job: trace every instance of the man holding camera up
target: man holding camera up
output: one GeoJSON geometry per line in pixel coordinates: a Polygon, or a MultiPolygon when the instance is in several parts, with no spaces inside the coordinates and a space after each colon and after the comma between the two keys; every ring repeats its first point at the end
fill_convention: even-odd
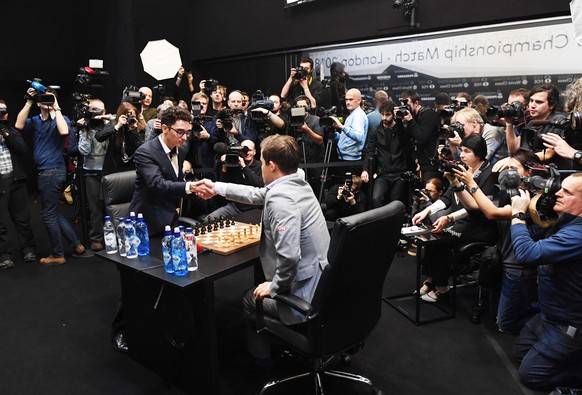
{"type": "Polygon", "coordinates": [[[381,116],[382,123],[368,133],[364,153],[364,166],[361,175],[362,181],[367,183],[371,180],[369,172],[373,170],[368,167],[372,158],[376,158],[376,171],[377,177],[374,182],[372,201],[372,208],[380,207],[395,200],[399,200],[405,204],[408,202],[406,181],[401,178],[401,173],[407,171],[406,148],[412,136],[401,127],[397,127],[394,117],[394,103],[390,100],[383,102],[379,109],[381,116]]]}
{"type": "Polygon", "coordinates": [[[313,60],[308,57],[303,57],[299,63],[299,67],[291,69],[290,75],[286,83],[283,87],[281,93],[281,98],[286,99],[290,102],[294,102],[298,96],[305,96],[310,100],[312,108],[317,108],[317,104],[322,91],[322,86],[321,82],[313,77],[313,60]]]}
{"type": "Polygon", "coordinates": [[[415,159],[420,169],[422,178],[427,179],[433,178],[441,176],[436,163],[433,159],[436,157],[436,153],[438,142],[439,118],[436,112],[431,109],[424,107],[417,92],[413,90],[406,90],[402,92],[401,99],[409,108],[403,109],[402,123],[405,129],[410,132],[415,141],[415,159]]]}
{"type": "Polygon", "coordinates": [[[564,179],[560,190],[555,194],[556,200],[553,210],[558,213],[559,219],[545,238],[535,241],[528,231],[525,221],[525,214],[530,202],[529,192],[520,190],[520,196],[512,197],[512,215],[511,238],[517,261],[526,266],[537,266],[539,270],[538,289],[540,312],[526,323],[515,343],[514,354],[520,363],[519,372],[522,382],[531,389],[544,390],[564,386],[582,388],[582,297],[582,250],[579,243],[582,238],[582,173],[576,173],[564,179]]]}
{"type": "MultiPolygon", "coordinates": [[[[361,92],[357,89],[351,89],[346,92],[345,97],[346,107],[350,114],[345,121],[345,124],[342,124],[337,117],[332,117],[336,131],[336,138],[338,141],[337,147],[338,157],[340,161],[352,162],[361,160],[362,154],[362,150],[365,144],[368,126],[368,120],[366,115],[361,106],[362,99],[361,92]]],[[[358,171],[360,169],[351,169],[350,167],[349,171],[354,170],[358,171]]]]}
{"type": "MultiPolygon", "coordinates": [[[[240,145],[244,148],[239,154],[233,153],[228,153],[221,155],[220,160],[221,165],[220,181],[243,185],[248,185],[256,187],[261,187],[265,185],[262,178],[261,162],[254,159],[256,152],[255,144],[250,140],[244,140],[240,145]],[[227,160],[227,155],[237,156],[237,163],[234,167],[234,160],[227,160]]],[[[244,211],[256,208],[256,206],[235,202],[228,202],[226,205],[221,207],[208,215],[214,218],[218,218],[223,215],[226,218],[236,215],[244,211]]]]}
{"type": "Polygon", "coordinates": [[[82,257],[86,249],[80,242],[72,226],[65,216],[58,211],[59,199],[63,192],[66,184],[67,171],[63,157],[63,151],[65,139],[69,134],[70,122],[61,112],[55,92],[50,89],[46,89],[46,94],[41,94],[33,88],[29,88],[26,94],[26,101],[24,106],[17,116],[16,127],[24,132],[33,132],[33,156],[36,163],[38,174],[37,180],[41,203],[41,218],[47,230],[51,245],[51,254],[47,257],[40,259],[40,263],[46,265],[60,265],[66,263],[64,255],[64,249],[61,237],[63,236],[67,239],[74,251],[73,257],[82,257]],[[40,115],[29,118],[30,111],[35,100],[40,110],[40,115]]]}
{"type": "Polygon", "coordinates": [[[252,123],[250,117],[243,113],[242,106],[243,95],[238,91],[234,91],[230,93],[228,103],[229,108],[221,111],[217,114],[216,125],[219,136],[219,140],[229,145],[233,144],[237,145],[241,142],[246,139],[256,142],[256,131],[254,123],[252,123]]]}
{"type": "Polygon", "coordinates": [[[26,174],[23,162],[23,156],[28,150],[26,144],[19,131],[8,124],[8,110],[5,102],[0,99],[0,269],[6,269],[14,267],[12,259],[13,249],[8,240],[8,228],[9,218],[13,221],[25,262],[32,262],[36,260],[36,244],[30,222],[30,215],[26,202],[28,198],[25,181],[26,174]]]}

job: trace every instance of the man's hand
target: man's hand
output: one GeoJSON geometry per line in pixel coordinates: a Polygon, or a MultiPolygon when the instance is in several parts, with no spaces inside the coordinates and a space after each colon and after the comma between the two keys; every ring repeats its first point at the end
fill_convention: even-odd
{"type": "Polygon", "coordinates": [[[577,151],[573,148],[563,139],[558,135],[554,133],[549,133],[545,134],[540,135],[544,141],[544,146],[548,148],[552,149],[560,156],[569,159],[573,159],[574,155],[577,151]]]}
{"type": "Polygon", "coordinates": [[[241,169],[245,168],[246,164],[244,160],[241,156],[238,157],[239,161],[239,165],[241,169]]]}
{"type": "Polygon", "coordinates": [[[412,219],[412,223],[413,225],[417,225],[423,221],[428,215],[428,211],[426,209],[416,214],[415,215],[412,219]]]}
{"type": "Polygon", "coordinates": [[[201,126],[201,130],[198,135],[199,135],[199,139],[203,139],[205,140],[210,138],[210,134],[208,132],[204,127],[205,126],[201,126]]]}
{"type": "Polygon", "coordinates": [[[289,79],[293,79],[296,73],[296,68],[291,68],[289,79]]]}
{"type": "Polygon", "coordinates": [[[39,92],[34,89],[34,88],[31,87],[27,89],[25,96],[26,99],[30,100],[34,100],[34,96],[39,92]]]}
{"type": "Polygon", "coordinates": [[[338,118],[334,116],[330,116],[330,117],[334,122],[334,127],[339,130],[342,130],[344,127],[344,125],[340,122],[338,118]]]}
{"type": "Polygon", "coordinates": [[[450,146],[460,147],[462,139],[459,134],[455,131],[453,131],[454,135],[454,137],[450,138],[447,139],[449,143],[450,146]]]}
{"type": "Polygon", "coordinates": [[[363,170],[360,177],[364,183],[368,183],[369,181],[369,175],[368,171],[364,170],[364,172],[363,170]]]}
{"type": "Polygon", "coordinates": [[[216,195],[214,191],[214,182],[208,179],[204,179],[196,182],[192,182],[190,185],[190,191],[200,197],[204,199],[208,199],[216,195]]]}
{"type": "Polygon", "coordinates": [[[199,84],[199,87],[200,91],[204,91],[205,85],[206,80],[201,80],[199,84]]]}
{"type": "Polygon", "coordinates": [[[265,282],[260,284],[259,284],[254,291],[253,296],[256,298],[263,298],[269,295],[269,290],[271,282],[265,282]]]}
{"type": "Polygon", "coordinates": [[[306,79],[300,79],[299,81],[299,85],[303,88],[304,92],[307,88],[308,90],[308,83],[306,79]]]}
{"type": "Polygon", "coordinates": [[[469,170],[461,166],[460,170],[456,169],[453,169],[453,172],[457,179],[464,184],[469,188],[473,187],[476,183],[473,177],[473,173],[469,170]]]}
{"type": "Polygon", "coordinates": [[[526,212],[528,208],[530,201],[530,195],[529,191],[519,189],[520,196],[515,196],[511,198],[511,202],[512,214],[515,214],[519,212],[526,212]]]}

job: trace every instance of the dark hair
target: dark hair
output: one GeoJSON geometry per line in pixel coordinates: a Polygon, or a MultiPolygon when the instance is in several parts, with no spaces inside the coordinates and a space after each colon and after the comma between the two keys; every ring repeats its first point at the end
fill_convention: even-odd
{"type": "Polygon", "coordinates": [[[409,89],[410,90],[404,90],[400,96],[402,99],[406,99],[410,98],[411,99],[413,103],[420,102],[421,102],[420,98],[417,92],[409,89]]]}
{"type": "Polygon", "coordinates": [[[176,121],[181,120],[185,121],[190,122],[192,118],[191,114],[186,110],[178,106],[172,106],[163,111],[161,115],[161,123],[169,127],[173,125],[176,121]]]}
{"type": "Polygon", "coordinates": [[[481,160],[485,160],[487,155],[487,145],[485,141],[481,136],[477,135],[471,135],[464,138],[461,142],[461,147],[465,147],[471,149],[476,156],[481,160]]]}
{"type": "Polygon", "coordinates": [[[469,93],[465,92],[459,92],[455,97],[456,100],[456,97],[460,97],[466,99],[467,102],[471,102],[471,97],[469,93]]]}
{"type": "Polygon", "coordinates": [[[524,168],[525,169],[527,169],[527,165],[530,163],[541,164],[541,161],[539,157],[532,151],[520,149],[519,150],[512,154],[511,157],[517,160],[524,168]]]}
{"type": "Polygon", "coordinates": [[[449,94],[445,93],[446,92],[442,92],[435,95],[435,103],[438,105],[449,105],[450,103],[450,98],[449,94]]]}
{"type": "Polygon", "coordinates": [[[528,101],[529,103],[530,91],[526,88],[517,88],[519,89],[512,90],[509,94],[509,96],[519,96],[523,97],[527,105],[528,101]]]}
{"type": "Polygon", "coordinates": [[[0,99],[0,104],[6,104],[6,102],[4,100],[0,99]]]}
{"type": "Polygon", "coordinates": [[[547,99],[549,106],[553,106],[552,113],[560,108],[560,94],[558,89],[555,85],[551,84],[539,84],[534,86],[530,92],[528,97],[530,97],[537,93],[546,92],[547,94],[547,99]]]}
{"type": "Polygon", "coordinates": [[[309,63],[310,65],[311,70],[313,71],[313,67],[314,63],[312,59],[309,57],[302,57],[299,62],[300,63],[309,63]]]}
{"type": "Polygon", "coordinates": [[[380,114],[391,113],[394,111],[395,104],[394,103],[392,100],[387,100],[380,105],[379,110],[378,110],[380,114]]]}
{"type": "Polygon", "coordinates": [[[311,100],[305,95],[301,95],[297,97],[296,97],[293,102],[293,105],[296,105],[298,101],[302,101],[302,100],[306,101],[309,107],[311,107],[311,100]]]}
{"type": "Polygon", "coordinates": [[[261,154],[266,164],[270,161],[276,163],[281,171],[285,174],[290,174],[296,172],[300,162],[300,150],[297,141],[292,137],[288,135],[281,135],[277,134],[266,137],[261,143],[261,154]]]}
{"type": "Polygon", "coordinates": [[[330,71],[331,79],[333,80],[338,78],[340,74],[344,71],[345,67],[342,63],[338,62],[333,62],[330,67],[330,71]]]}
{"type": "Polygon", "coordinates": [[[444,189],[444,184],[441,178],[431,178],[425,182],[427,184],[431,183],[432,184],[436,187],[437,191],[438,192],[442,192],[444,189]]]}

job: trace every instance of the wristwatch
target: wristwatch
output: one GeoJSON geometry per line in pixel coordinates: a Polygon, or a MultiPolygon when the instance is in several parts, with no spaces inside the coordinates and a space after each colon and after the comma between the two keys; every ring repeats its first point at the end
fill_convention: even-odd
{"type": "Polygon", "coordinates": [[[474,186],[468,189],[468,191],[470,194],[474,194],[479,188],[479,186],[477,185],[474,186]]]}
{"type": "Polygon", "coordinates": [[[574,153],[573,160],[577,162],[579,162],[582,158],[582,151],[578,151],[574,153]]]}
{"type": "Polygon", "coordinates": [[[527,220],[526,219],[526,216],[524,212],[519,212],[512,215],[512,219],[517,219],[523,221],[527,220]]]}

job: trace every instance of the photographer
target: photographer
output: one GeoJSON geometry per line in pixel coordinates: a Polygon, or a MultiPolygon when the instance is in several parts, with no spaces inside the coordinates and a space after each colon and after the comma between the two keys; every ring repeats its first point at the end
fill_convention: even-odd
{"type": "Polygon", "coordinates": [[[251,98],[251,102],[246,113],[250,118],[257,132],[257,138],[259,143],[263,141],[268,136],[276,134],[287,134],[287,123],[285,118],[281,112],[281,100],[279,96],[275,94],[269,96],[267,101],[261,91],[257,91],[251,98]]]}
{"type": "Polygon", "coordinates": [[[60,265],[66,263],[62,238],[66,238],[74,252],[72,257],[84,257],[85,248],[80,242],[72,226],[65,216],[58,211],[59,200],[65,188],[67,171],[63,157],[63,150],[66,136],[70,133],[70,121],[62,113],[57,100],[56,91],[46,88],[46,94],[41,96],[34,88],[29,88],[26,95],[26,101],[24,106],[17,116],[16,127],[24,133],[33,133],[33,156],[37,167],[38,175],[37,179],[41,202],[41,218],[47,230],[51,244],[51,254],[47,257],[39,259],[42,265],[60,265]],[[30,110],[35,100],[40,110],[40,114],[29,119],[30,110]],[[50,96],[50,101],[43,102],[42,96],[50,96]]]}
{"type": "Polygon", "coordinates": [[[512,213],[511,238],[517,262],[527,268],[538,268],[539,274],[538,287],[540,312],[526,323],[514,345],[514,355],[520,364],[519,371],[520,379],[527,387],[538,390],[548,390],[555,387],[571,387],[582,388],[582,297],[582,250],[579,243],[582,238],[582,173],[575,173],[563,180],[560,190],[555,194],[556,200],[553,210],[560,217],[545,238],[537,241],[527,229],[524,219],[524,215],[530,203],[529,191],[520,191],[520,196],[513,197],[511,203],[512,213]]]}
{"type": "Polygon", "coordinates": [[[30,222],[30,216],[27,201],[28,197],[26,185],[26,174],[24,164],[24,155],[28,152],[28,148],[20,132],[8,123],[8,109],[4,100],[0,100],[0,269],[8,269],[14,267],[12,256],[15,250],[8,239],[8,224],[12,219],[25,262],[36,262],[36,244],[30,222]]]}
{"type": "MultiPolygon", "coordinates": [[[[208,106],[207,110],[206,115],[212,116],[216,116],[219,112],[227,108],[225,104],[226,96],[226,87],[219,85],[216,80],[202,80],[200,83],[200,91],[206,94],[210,98],[211,106],[208,106]]],[[[242,107],[242,101],[241,103],[241,109],[242,107]]]]}
{"type": "Polygon", "coordinates": [[[298,96],[306,96],[310,101],[313,107],[316,108],[322,91],[322,83],[313,77],[313,59],[304,56],[299,63],[299,67],[295,68],[291,68],[290,76],[281,91],[281,98],[285,99],[289,102],[294,102],[298,96]]]}
{"type": "Polygon", "coordinates": [[[78,141],[77,140],[77,133],[71,133],[69,137],[69,154],[73,156],[80,154],[83,156],[83,173],[85,185],[85,193],[90,216],[89,227],[90,248],[95,251],[103,250],[103,229],[104,207],[101,184],[103,164],[109,141],[100,142],[96,140],[95,135],[110,123],[110,117],[105,111],[105,104],[99,99],[92,99],[89,103],[86,110],[88,117],[82,117],[77,121],[78,141]]]}
{"type": "Polygon", "coordinates": [[[143,94],[144,98],[140,100],[141,106],[141,113],[137,114],[137,118],[140,123],[139,130],[145,129],[145,123],[152,119],[156,117],[156,108],[152,107],[153,91],[148,87],[142,87],[138,90],[143,94]]]}
{"type": "Polygon", "coordinates": [[[103,129],[96,132],[95,139],[99,142],[103,142],[108,141],[107,151],[106,151],[102,169],[103,175],[130,170],[135,170],[135,166],[133,160],[133,156],[138,147],[144,142],[138,131],[137,120],[136,115],[138,112],[135,106],[127,102],[122,102],[117,109],[115,121],[105,125],[103,129]]]}
{"type": "Polygon", "coordinates": [[[336,219],[355,214],[365,211],[365,194],[361,193],[361,188],[362,180],[359,176],[346,173],[345,183],[332,186],[325,196],[321,205],[326,221],[335,221],[336,219]]]}
{"type": "MultiPolygon", "coordinates": [[[[213,121],[213,118],[207,115],[209,97],[201,91],[193,95],[191,99],[193,117],[192,122],[193,136],[189,141],[188,152],[185,159],[183,171],[186,173],[192,170],[193,167],[214,168],[215,154],[213,147],[218,141],[218,137],[217,130],[213,121]]],[[[207,172],[203,174],[205,178],[216,179],[215,174],[207,172]]]]}
{"type": "MultiPolygon", "coordinates": [[[[519,177],[528,177],[534,175],[531,167],[540,164],[539,158],[532,151],[519,150],[507,161],[507,169],[498,176],[503,193],[500,197],[498,206],[492,201],[478,188],[471,172],[465,169],[452,170],[458,179],[469,190],[476,190],[471,194],[465,190],[458,195],[464,206],[468,208],[481,210],[489,220],[497,221],[500,236],[497,245],[502,264],[503,274],[499,290],[491,289],[491,310],[495,316],[499,330],[504,333],[518,334],[526,323],[536,312],[531,306],[537,296],[537,270],[533,268],[525,268],[517,262],[513,249],[510,230],[512,212],[510,202],[511,195],[516,193],[517,184],[521,184],[519,177]],[[518,176],[517,180],[511,179],[518,176]]],[[[536,226],[530,223],[529,226],[536,226]]]]}
{"type": "MultiPolygon", "coordinates": [[[[244,150],[239,154],[237,167],[230,167],[227,163],[226,155],[237,155],[231,153],[224,154],[220,156],[221,172],[219,175],[220,181],[244,185],[248,185],[256,187],[264,187],[264,182],[262,177],[261,162],[254,159],[256,152],[255,143],[249,140],[245,140],[240,145],[248,149],[245,154],[244,150]]],[[[228,218],[236,215],[244,211],[256,208],[256,206],[235,202],[229,202],[224,206],[219,208],[209,214],[210,217],[217,218],[221,216],[228,218]]]]}
{"type": "MultiPolygon", "coordinates": [[[[442,196],[445,191],[443,182],[441,178],[431,178],[426,182],[424,190],[416,190],[413,199],[411,215],[413,216],[422,211],[435,202],[442,196]]],[[[442,210],[428,216],[429,220],[433,223],[441,216],[447,214],[447,210],[442,210]]]]}
{"type": "Polygon", "coordinates": [[[417,92],[412,90],[406,90],[402,92],[401,99],[405,100],[410,111],[406,110],[402,119],[402,123],[406,131],[408,131],[415,140],[415,149],[413,153],[415,160],[420,167],[422,178],[426,179],[440,177],[437,166],[437,163],[432,159],[436,157],[436,153],[438,142],[439,118],[436,112],[431,109],[423,107],[417,92]]]}
{"type": "Polygon", "coordinates": [[[368,183],[371,178],[369,172],[373,169],[367,169],[371,158],[376,158],[376,177],[374,181],[372,200],[372,208],[376,208],[393,201],[398,200],[406,204],[408,203],[407,192],[407,182],[401,178],[401,173],[407,171],[406,148],[412,136],[401,127],[397,127],[394,118],[394,103],[390,99],[381,104],[379,111],[381,115],[381,123],[367,134],[364,150],[364,165],[361,177],[363,182],[368,183]]]}
{"type": "Polygon", "coordinates": [[[257,137],[255,124],[251,121],[250,117],[243,113],[242,106],[242,94],[238,91],[234,91],[229,95],[228,108],[218,112],[215,124],[218,131],[218,141],[223,142],[228,145],[234,144],[238,144],[244,140],[256,141],[257,137]]]}
{"type": "Polygon", "coordinates": [[[296,139],[302,141],[299,148],[303,149],[303,156],[306,163],[317,163],[323,161],[323,155],[322,146],[324,138],[322,129],[319,123],[319,117],[311,114],[310,111],[312,107],[310,100],[307,96],[298,96],[295,100],[295,108],[305,108],[304,122],[300,126],[296,127],[296,139]]]}

